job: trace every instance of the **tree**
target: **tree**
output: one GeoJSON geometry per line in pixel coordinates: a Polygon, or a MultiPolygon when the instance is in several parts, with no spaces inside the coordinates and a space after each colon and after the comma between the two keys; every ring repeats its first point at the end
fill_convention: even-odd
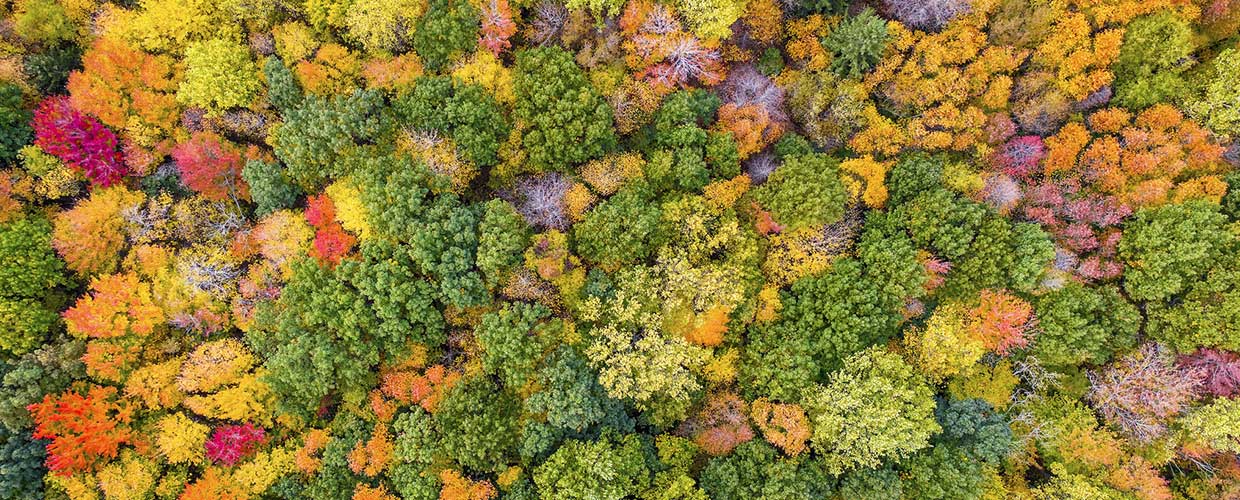
{"type": "Polygon", "coordinates": [[[883,0],[882,4],[886,12],[899,21],[917,29],[934,31],[941,29],[954,18],[969,12],[970,8],[969,2],[962,0],[931,0],[927,1],[913,0],[883,0]]]}
{"type": "Polygon", "coordinates": [[[1116,81],[1116,102],[1131,109],[1141,109],[1159,102],[1177,101],[1189,90],[1181,75],[1195,48],[1193,42],[1193,29],[1188,22],[1170,10],[1164,10],[1158,13],[1137,18],[1130,23],[1124,33],[1124,38],[1114,70],[1116,81]]]}
{"type": "Polygon", "coordinates": [[[250,199],[249,187],[242,177],[243,162],[242,153],[238,147],[211,132],[199,132],[192,135],[189,140],[177,145],[172,152],[172,156],[176,162],[181,175],[182,182],[208,200],[221,201],[231,198],[236,199],[250,199]]]}
{"type": "Polygon", "coordinates": [[[539,490],[539,497],[544,500],[583,500],[587,499],[618,500],[636,495],[646,488],[650,481],[650,474],[645,461],[642,442],[638,436],[630,434],[621,437],[606,435],[598,441],[586,442],[575,440],[566,441],[542,464],[533,471],[533,479],[539,490]]]}
{"type": "Polygon", "coordinates": [[[419,19],[413,33],[411,45],[429,70],[438,71],[448,66],[462,56],[477,43],[480,24],[480,13],[477,7],[467,1],[453,0],[430,0],[425,14],[419,19]]]}
{"type": "Polygon", "coordinates": [[[1114,286],[1090,288],[1074,283],[1069,283],[1062,288],[1038,297],[1034,304],[1040,327],[1039,339],[1029,353],[1046,366],[1069,366],[1085,362],[1101,364],[1107,361],[1116,351],[1130,347],[1134,344],[1141,320],[1139,311],[1132,304],[1128,303],[1114,286]]]}
{"type": "Polygon", "coordinates": [[[479,85],[467,84],[446,76],[424,76],[414,81],[413,87],[394,102],[393,107],[403,123],[407,124],[418,130],[439,132],[450,136],[468,160],[480,166],[491,166],[498,162],[498,152],[501,144],[509,134],[508,123],[501,108],[492,95],[479,85]]]}
{"type": "Polygon", "coordinates": [[[67,86],[73,107],[95,117],[104,124],[115,129],[125,129],[133,118],[144,128],[151,128],[159,133],[143,139],[159,140],[177,126],[180,110],[174,94],[179,80],[174,75],[174,62],[170,57],[145,53],[137,47],[113,37],[97,37],[92,46],[81,55],[81,70],[69,74],[67,86]]]}
{"type": "Polygon", "coordinates": [[[27,407],[42,400],[46,395],[59,393],[67,389],[72,382],[86,377],[84,366],[81,359],[85,351],[85,341],[60,336],[13,360],[0,365],[0,395],[0,425],[14,432],[25,430],[32,426],[33,422],[27,407]]]}
{"type": "Polygon", "coordinates": [[[307,192],[316,192],[330,180],[340,176],[343,159],[363,145],[374,142],[390,133],[392,121],[382,95],[373,91],[357,91],[349,95],[336,96],[329,99],[312,95],[307,97],[295,108],[286,111],[283,124],[269,135],[274,144],[275,155],[284,163],[288,176],[307,192]]]}
{"type": "Polygon", "coordinates": [[[455,385],[437,407],[432,417],[443,451],[469,470],[484,472],[502,471],[516,450],[518,439],[517,419],[520,409],[518,400],[510,391],[502,389],[485,376],[468,377],[455,385]]]}
{"type": "Polygon", "coordinates": [[[907,491],[917,491],[918,498],[943,500],[950,499],[981,499],[984,492],[985,480],[981,465],[978,461],[950,445],[938,445],[899,463],[902,474],[903,486],[907,491]]]}
{"type": "Polygon", "coordinates": [[[257,77],[258,69],[246,47],[224,39],[212,39],[189,45],[185,52],[186,73],[177,93],[177,101],[206,109],[209,116],[217,116],[229,108],[249,106],[261,87],[257,77]]]}
{"type": "Polygon", "coordinates": [[[528,244],[530,236],[528,227],[511,205],[501,200],[490,200],[485,205],[485,211],[479,224],[479,237],[477,253],[477,266],[492,287],[504,283],[508,274],[518,268],[522,261],[521,256],[528,244]]]}
{"type": "Polygon", "coordinates": [[[489,372],[499,376],[507,388],[522,388],[530,379],[546,351],[558,341],[555,337],[561,327],[558,320],[548,320],[551,311],[541,305],[531,305],[524,303],[507,303],[496,313],[489,313],[483,316],[475,334],[484,351],[482,357],[483,367],[489,372]]]}
{"type": "Polygon", "coordinates": [[[279,163],[250,160],[240,169],[241,179],[249,189],[249,193],[256,205],[255,212],[255,217],[262,217],[281,209],[291,208],[303,194],[300,189],[289,177],[285,169],[279,163]]]}
{"type": "Polygon", "coordinates": [[[588,361],[570,346],[562,346],[549,355],[535,377],[541,389],[524,400],[525,410],[533,414],[545,415],[547,424],[566,431],[582,432],[591,427],[604,422],[627,419],[623,406],[619,401],[610,398],[605,390],[599,383],[597,374],[588,366],[588,361]]]}
{"type": "Polygon", "coordinates": [[[1228,397],[1240,392],[1240,354],[1216,349],[1200,349],[1190,355],[1180,357],[1178,362],[1184,370],[1200,373],[1202,379],[1201,391],[1217,397],[1228,397]]]}
{"type": "Polygon", "coordinates": [[[848,18],[840,23],[823,42],[824,47],[832,53],[831,70],[841,77],[858,79],[875,66],[882,57],[887,38],[886,21],[876,15],[873,10],[867,9],[859,14],[848,18]]]}
{"type": "Polygon", "coordinates": [[[1125,234],[1119,245],[1120,256],[1126,266],[1124,289],[1135,301],[1159,301],[1181,293],[1211,269],[1231,246],[1234,239],[1225,229],[1226,217],[1220,213],[1217,205],[1201,202],[1191,202],[1146,209],[1138,212],[1126,227],[1125,234]]]}
{"type": "Polygon", "coordinates": [[[0,130],[4,131],[0,135],[0,162],[8,164],[16,160],[19,149],[29,143],[34,132],[29,125],[32,115],[24,106],[21,87],[10,83],[2,83],[0,87],[0,130]]]}
{"type": "Polygon", "coordinates": [[[658,205],[651,203],[651,194],[640,185],[623,189],[615,195],[601,203],[588,213],[583,221],[575,226],[572,234],[576,249],[587,261],[595,263],[606,269],[615,270],[623,265],[644,260],[653,254],[654,250],[661,245],[665,237],[659,226],[661,211],[658,205]]]}
{"type": "Polygon", "coordinates": [[[120,186],[92,191],[90,197],[81,201],[71,209],[58,214],[55,220],[52,235],[52,245],[65,261],[67,267],[82,276],[106,273],[114,270],[120,261],[121,251],[125,248],[124,213],[142,202],[144,197],[140,192],[134,192],[120,186]]]}
{"type": "Polygon", "coordinates": [[[900,357],[876,347],[848,357],[840,371],[832,373],[826,385],[812,390],[807,394],[805,405],[814,428],[812,441],[814,449],[822,455],[827,469],[836,474],[856,468],[879,466],[885,459],[903,458],[928,445],[930,436],[942,430],[934,420],[933,391],[900,357]]]}
{"type": "Polygon", "coordinates": [[[787,404],[773,403],[764,398],[759,398],[751,404],[751,416],[767,441],[778,447],[787,455],[795,457],[807,449],[807,443],[811,435],[810,423],[803,408],[796,404],[787,404]]]}
{"type": "Polygon", "coordinates": [[[85,174],[96,186],[107,187],[119,181],[127,172],[120,153],[116,136],[98,121],[74,109],[68,97],[54,97],[43,100],[34,113],[33,125],[35,132],[35,143],[46,152],[55,156],[67,165],[85,174]]]}
{"type": "Polygon", "coordinates": [[[1086,397],[1099,411],[1106,421],[1116,426],[1140,442],[1150,442],[1165,433],[1168,421],[1184,411],[1196,397],[1202,381],[1202,373],[1187,370],[1174,364],[1170,353],[1155,344],[1146,344],[1136,351],[1118,360],[1101,371],[1090,373],[1091,388],[1086,397]]]}
{"type": "Polygon", "coordinates": [[[1226,104],[1240,98],[1240,90],[1230,84],[1240,72],[1240,51],[1233,49],[1226,49],[1218,54],[1211,62],[1211,66],[1207,71],[1201,94],[1190,99],[1187,107],[1190,113],[1202,123],[1219,135],[1240,136],[1240,113],[1226,104]]]}
{"type": "Polygon", "coordinates": [[[425,12],[426,4],[412,1],[402,2],[392,2],[371,0],[353,1],[348,5],[344,20],[348,38],[361,44],[370,53],[400,53],[408,50],[411,43],[412,34],[416,33],[417,21],[425,12]]]}
{"type": "Polygon", "coordinates": [[[29,409],[36,424],[33,437],[37,439],[49,439],[47,463],[47,468],[59,475],[68,475],[76,472],[93,470],[109,459],[116,457],[122,445],[132,442],[135,437],[130,427],[132,411],[127,405],[117,399],[116,388],[93,386],[85,393],[68,392],[55,396],[48,394],[41,402],[30,405],[29,409]]]}
{"type": "Polygon", "coordinates": [[[843,215],[847,196],[838,175],[836,161],[824,155],[814,154],[787,158],[782,166],[769,176],[767,182],[754,191],[755,200],[772,213],[776,221],[789,232],[807,228],[816,228],[839,220],[843,215]]]}
{"type": "Polygon", "coordinates": [[[1179,422],[1187,437],[1195,442],[1199,442],[1218,452],[1229,453],[1235,453],[1240,452],[1240,442],[1237,438],[1240,434],[1240,401],[1229,398],[1218,398],[1212,402],[1197,409],[1181,418],[1179,422]]]}
{"type": "Polygon", "coordinates": [[[548,169],[561,170],[573,164],[584,163],[609,151],[616,145],[611,108],[589,81],[568,52],[556,47],[542,47],[527,50],[518,54],[514,86],[516,96],[514,117],[519,125],[523,146],[528,154],[528,160],[537,172],[548,169]]]}
{"type": "Polygon", "coordinates": [[[3,472],[0,476],[0,495],[9,498],[34,498],[43,496],[42,480],[47,471],[43,464],[46,456],[46,441],[35,439],[23,432],[15,432],[0,426],[0,460],[4,463],[3,472]]]}
{"type": "Polygon", "coordinates": [[[1002,463],[1015,446],[1013,435],[1006,416],[998,412],[988,403],[980,399],[940,399],[935,411],[936,418],[943,430],[942,434],[935,437],[936,447],[948,446],[973,460],[993,464],[1002,463]]]}

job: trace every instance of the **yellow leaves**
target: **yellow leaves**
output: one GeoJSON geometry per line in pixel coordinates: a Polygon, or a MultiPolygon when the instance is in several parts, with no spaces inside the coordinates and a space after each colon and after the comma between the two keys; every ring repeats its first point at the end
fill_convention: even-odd
{"type": "Polygon", "coordinates": [[[190,393],[199,392],[211,392],[222,386],[237,382],[255,364],[255,358],[238,340],[228,338],[201,344],[190,354],[180,369],[176,382],[180,390],[190,393]]]}
{"type": "Polygon", "coordinates": [[[61,213],[55,218],[52,245],[65,260],[68,268],[82,275],[111,272],[119,262],[119,254],[125,244],[125,211],[142,203],[145,197],[141,192],[131,191],[120,185],[109,188],[92,190],[90,198],[81,201],[73,208],[61,213]]]}
{"type": "Polygon", "coordinates": [[[319,44],[310,28],[299,22],[293,21],[276,26],[272,31],[276,53],[286,65],[293,65],[314,53],[319,44]]]}
{"type": "Polygon", "coordinates": [[[716,181],[705,186],[703,196],[708,207],[714,212],[718,213],[733,206],[751,188],[751,180],[746,173],[731,179],[716,181]]]}
{"type": "Polygon", "coordinates": [[[158,472],[156,465],[149,460],[134,453],[128,451],[121,454],[121,459],[112,461],[96,474],[99,488],[103,493],[106,500],[132,500],[146,498],[154,489],[158,472]]]}
{"type": "Polygon", "coordinates": [[[948,390],[955,399],[963,399],[978,398],[986,401],[999,411],[1003,411],[1010,405],[1013,392],[1021,381],[1013,374],[1011,361],[1002,360],[993,367],[983,364],[965,374],[951,379],[948,384],[948,390]]]}
{"type": "Polygon", "coordinates": [[[398,147],[409,152],[416,158],[422,160],[431,172],[447,177],[450,183],[452,193],[463,194],[471,182],[478,174],[478,168],[471,162],[461,157],[458,152],[455,143],[450,139],[441,137],[434,133],[423,133],[418,132],[405,135],[399,138],[398,147]]]}
{"type": "Polygon", "coordinates": [[[840,173],[847,174],[841,179],[854,199],[860,198],[869,208],[882,208],[887,200],[888,196],[885,180],[887,174],[893,166],[893,162],[882,162],[874,160],[872,156],[868,155],[860,158],[844,160],[839,166],[840,173]]]}
{"type": "Polygon", "coordinates": [[[136,369],[130,376],[125,385],[124,392],[126,396],[136,399],[147,408],[154,410],[176,407],[184,397],[184,393],[179,390],[175,382],[177,374],[180,370],[181,358],[175,358],[164,362],[148,365],[136,369]]]}
{"type": "Polygon", "coordinates": [[[366,220],[367,214],[360,198],[360,191],[352,181],[346,178],[333,183],[326,188],[326,193],[331,199],[335,208],[335,219],[347,230],[358,235],[359,239],[366,240],[371,236],[371,229],[366,220]]]}
{"type": "Polygon", "coordinates": [[[807,70],[813,71],[826,69],[830,64],[832,58],[822,45],[820,39],[828,35],[832,26],[838,23],[837,18],[829,21],[819,14],[814,14],[804,18],[792,20],[788,25],[788,31],[789,39],[786,45],[786,51],[795,63],[807,70]]]}
{"type": "Polygon", "coordinates": [[[515,101],[512,70],[504,66],[502,62],[488,50],[478,50],[470,59],[452,71],[451,75],[456,79],[469,84],[478,84],[493,94],[496,100],[503,105],[510,107],[515,101]]]}
{"type": "Polygon", "coordinates": [[[294,453],[284,449],[279,448],[267,451],[260,451],[251,459],[235,467],[232,472],[231,477],[232,482],[244,489],[252,496],[256,497],[267,491],[274,483],[292,471],[294,467],[294,453]]]}
{"type": "Polygon", "coordinates": [[[485,480],[476,482],[462,476],[459,471],[452,469],[445,469],[438,474],[442,485],[439,500],[489,500],[496,497],[497,492],[492,484],[485,480]]]}
{"type": "Polygon", "coordinates": [[[966,313],[961,306],[954,304],[944,304],[936,309],[924,328],[912,330],[906,334],[904,341],[911,363],[933,379],[940,380],[967,372],[987,352],[982,341],[973,337],[968,327],[966,313]]]}
{"type": "Polygon", "coordinates": [[[619,190],[626,181],[642,177],[645,160],[637,153],[622,153],[624,154],[611,155],[588,163],[581,169],[581,177],[597,192],[603,196],[608,196],[619,190]]]}
{"type": "Polygon", "coordinates": [[[772,285],[779,286],[787,285],[803,277],[818,274],[826,270],[837,255],[829,253],[817,247],[816,241],[820,235],[815,229],[808,228],[800,230],[773,235],[770,239],[767,258],[763,263],[763,269],[772,285]]]}
{"type": "Polygon", "coordinates": [[[716,351],[707,361],[703,368],[703,377],[714,386],[726,386],[735,382],[736,377],[740,360],[740,352],[732,347],[721,351],[716,351]]]}
{"type": "Polygon", "coordinates": [[[773,321],[778,318],[778,314],[782,307],[779,295],[779,287],[769,285],[763,287],[759,292],[757,297],[758,301],[758,307],[755,316],[755,321],[762,322],[768,322],[773,321]]]}
{"type": "Polygon", "coordinates": [[[236,386],[226,388],[212,394],[188,396],[184,402],[184,407],[197,414],[209,418],[228,420],[239,422],[254,421],[266,424],[271,421],[271,413],[268,408],[273,404],[274,396],[269,387],[262,381],[256,372],[242,377],[236,386]]]}
{"type": "Polygon", "coordinates": [[[569,218],[575,222],[579,222],[584,219],[586,211],[597,201],[597,197],[583,184],[579,182],[575,182],[566,193],[564,197],[564,203],[569,218]]]}
{"type": "Polygon", "coordinates": [[[1045,175],[1051,175],[1063,171],[1069,171],[1075,168],[1077,156],[1089,141],[1090,137],[1088,130],[1080,123],[1073,122],[1066,125],[1055,135],[1046,139],[1045,143],[1047,150],[1046,156],[1043,161],[1043,171],[1045,175]]]}
{"type": "Polygon", "coordinates": [[[162,417],[156,424],[155,447],[169,464],[189,464],[200,463],[204,457],[204,445],[210,430],[208,426],[195,422],[181,412],[175,412],[162,417]]]}

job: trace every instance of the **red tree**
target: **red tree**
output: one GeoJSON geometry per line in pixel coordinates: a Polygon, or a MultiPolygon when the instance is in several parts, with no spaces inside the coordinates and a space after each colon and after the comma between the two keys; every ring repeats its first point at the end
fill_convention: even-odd
{"type": "Polygon", "coordinates": [[[197,132],[187,141],[177,145],[172,151],[172,155],[178,167],[182,181],[186,186],[201,194],[204,198],[214,201],[221,201],[233,196],[243,199],[249,199],[249,188],[240,175],[245,160],[240,149],[212,132],[197,132]]]}
{"type": "Polygon", "coordinates": [[[85,395],[69,392],[57,396],[45,395],[43,401],[27,406],[36,424],[33,437],[52,440],[47,447],[48,455],[46,462],[48,469],[59,475],[67,475],[86,470],[117,456],[120,445],[132,442],[132,433],[129,426],[132,416],[131,410],[122,403],[116,402],[116,388],[94,386],[85,395]]]}
{"type": "Polygon", "coordinates": [[[68,97],[61,96],[49,98],[41,102],[34,114],[33,123],[36,136],[35,143],[45,151],[57,157],[67,165],[84,173],[96,186],[107,187],[120,180],[126,173],[116,136],[99,121],[80,112],[72,107],[68,97]]]}

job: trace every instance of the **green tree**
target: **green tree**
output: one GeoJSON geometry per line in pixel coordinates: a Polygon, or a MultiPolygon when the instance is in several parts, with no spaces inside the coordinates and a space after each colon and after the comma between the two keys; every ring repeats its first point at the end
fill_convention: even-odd
{"type": "Polygon", "coordinates": [[[903,487],[912,492],[917,492],[917,499],[934,500],[976,500],[981,498],[984,492],[985,480],[981,465],[978,461],[961,450],[949,445],[937,445],[929,450],[916,454],[911,458],[900,463],[899,467],[902,471],[903,487]]]}
{"type": "Polygon", "coordinates": [[[437,406],[432,418],[440,437],[440,446],[445,453],[468,469],[479,472],[501,472],[515,455],[519,436],[518,420],[520,412],[519,400],[509,391],[501,389],[487,377],[473,376],[458,382],[437,406]]]}
{"type": "Polygon", "coordinates": [[[934,419],[933,391],[915,371],[897,355],[876,347],[847,358],[842,369],[831,374],[826,385],[808,391],[805,406],[813,425],[812,445],[821,454],[829,470],[836,474],[859,467],[875,467],[881,465],[883,460],[903,458],[918,450],[928,446],[930,437],[941,429],[934,419]]]}
{"type": "Polygon", "coordinates": [[[612,110],[568,52],[555,46],[529,49],[518,54],[513,82],[516,99],[514,111],[515,120],[521,125],[522,143],[528,155],[528,161],[535,170],[564,170],[568,167],[600,156],[616,146],[612,110]]]}
{"type": "Polygon", "coordinates": [[[624,265],[642,261],[650,257],[666,238],[660,229],[661,211],[646,188],[638,183],[623,189],[588,212],[584,220],[573,228],[573,239],[577,252],[586,260],[611,271],[624,265]]]}
{"type": "Polygon", "coordinates": [[[1207,271],[1215,267],[1223,255],[1233,248],[1235,238],[1226,230],[1227,219],[1219,210],[1219,205],[1198,201],[1181,204],[1171,204],[1139,211],[1126,225],[1119,247],[1120,256],[1126,267],[1124,275],[1124,289],[1132,299],[1139,301],[1153,301],[1164,300],[1184,292],[1192,283],[1201,279],[1207,271]]]}
{"type": "Polygon", "coordinates": [[[357,152],[362,145],[374,143],[388,136],[392,130],[393,120],[381,94],[376,91],[357,91],[352,94],[327,98],[309,95],[295,108],[289,109],[284,116],[284,122],[270,134],[276,156],[285,164],[288,176],[307,192],[317,192],[330,180],[342,176],[341,166],[348,155],[357,152]]]}
{"type": "Polygon", "coordinates": [[[445,301],[458,306],[478,305],[488,297],[486,286],[476,267],[478,240],[478,224],[482,214],[480,205],[465,205],[454,195],[447,193],[446,178],[432,175],[423,164],[414,163],[409,157],[384,156],[352,157],[348,162],[358,185],[370,225],[378,236],[405,243],[399,251],[408,253],[421,273],[433,279],[445,301]]]}
{"type": "Polygon", "coordinates": [[[1174,300],[1148,302],[1146,306],[1148,321],[1146,331],[1160,342],[1186,353],[1200,347],[1219,347],[1233,351],[1240,350],[1240,268],[1229,261],[1209,270],[1203,278],[1193,281],[1182,294],[1174,300]]]}
{"type": "Polygon", "coordinates": [[[1110,359],[1114,352],[1134,345],[1141,320],[1140,314],[1136,307],[1126,301],[1114,286],[1104,286],[1097,288],[1089,288],[1077,283],[1069,283],[1062,288],[1038,297],[1034,303],[1040,330],[1030,354],[1046,366],[1067,366],[1087,362],[1100,365],[1110,359]]]}
{"type": "Polygon", "coordinates": [[[598,383],[597,374],[589,368],[586,360],[571,347],[563,345],[548,358],[536,376],[540,390],[524,400],[526,412],[536,415],[544,415],[548,424],[562,430],[572,432],[582,432],[595,425],[607,421],[615,421],[617,428],[631,427],[631,423],[624,425],[628,419],[622,404],[608,396],[605,389],[598,383]]]}
{"type": "Polygon", "coordinates": [[[1007,417],[997,411],[986,401],[979,399],[941,399],[935,411],[936,419],[944,431],[934,441],[952,446],[972,459],[988,463],[1001,463],[1007,456],[1014,444],[1011,429],[1007,422],[1007,417]]]}
{"type": "Polygon", "coordinates": [[[772,213],[776,221],[787,231],[818,227],[838,221],[843,216],[847,195],[838,175],[837,160],[825,155],[813,154],[786,158],[783,164],[770,175],[765,183],[754,191],[754,197],[761,206],[772,213]]]}
{"type": "Polygon", "coordinates": [[[823,46],[832,53],[831,69],[840,77],[859,78],[875,66],[881,58],[887,41],[887,32],[886,21],[876,15],[872,9],[867,9],[855,16],[849,17],[840,23],[823,41],[823,46]]]}
{"type": "Polygon", "coordinates": [[[29,124],[32,117],[31,112],[24,106],[22,89],[14,84],[6,82],[0,82],[0,164],[11,164],[15,160],[20,149],[31,142],[33,131],[29,124]]]}
{"type": "Polygon", "coordinates": [[[1212,402],[1199,408],[1183,417],[1180,422],[1186,436],[1190,439],[1205,444],[1216,451],[1226,453],[1240,453],[1240,400],[1229,398],[1217,398],[1212,402]]]}
{"type": "Polygon", "coordinates": [[[606,435],[598,441],[586,442],[575,440],[568,440],[542,464],[533,471],[533,478],[542,500],[618,500],[635,496],[649,484],[651,478],[641,440],[635,435],[630,434],[620,437],[606,435]]]}
{"type": "Polygon", "coordinates": [[[763,440],[755,439],[739,445],[727,456],[712,458],[700,473],[701,488],[714,500],[742,500],[756,498],[802,499],[829,498],[834,481],[819,461],[783,458],[775,448],[763,440]]]}
{"type": "Polygon", "coordinates": [[[31,216],[0,224],[0,353],[16,356],[23,354],[38,346],[55,326],[59,324],[58,305],[53,302],[59,295],[54,290],[58,287],[69,283],[65,275],[65,266],[50,245],[52,224],[42,217],[31,216]]]}
{"type": "Polygon", "coordinates": [[[470,2],[462,0],[430,0],[427,11],[418,21],[412,37],[412,47],[428,69],[438,71],[448,66],[472,49],[477,42],[480,25],[480,11],[470,2]]]}
{"type": "Polygon", "coordinates": [[[0,424],[14,432],[23,431],[34,425],[26,406],[42,401],[45,395],[62,393],[73,381],[84,379],[86,375],[82,357],[85,352],[85,340],[61,338],[46,343],[10,362],[0,361],[0,424]]]}
{"type": "Polygon", "coordinates": [[[500,310],[484,315],[474,334],[483,348],[482,359],[483,367],[489,373],[498,375],[508,388],[521,388],[528,382],[544,355],[558,340],[562,323],[557,319],[549,319],[551,311],[541,304],[504,303],[500,310]]]}
{"type": "Polygon", "coordinates": [[[277,57],[273,55],[267,57],[263,67],[264,74],[268,85],[267,98],[271,105],[285,115],[300,105],[303,99],[304,95],[291,70],[277,57]]]}
{"type": "Polygon", "coordinates": [[[431,469],[437,457],[442,453],[431,416],[420,407],[414,406],[408,412],[404,412],[396,417],[392,426],[394,433],[393,461],[387,473],[397,493],[404,499],[437,500],[440,489],[440,481],[431,469]]]}
{"type": "Polygon", "coordinates": [[[1171,10],[1166,9],[1157,13],[1137,18],[1127,26],[1118,58],[1114,66],[1116,97],[1118,103],[1131,109],[1141,109],[1160,102],[1176,102],[1187,92],[1188,86],[1181,74],[1191,62],[1194,49],[1193,29],[1190,23],[1171,10]]]}
{"type": "Polygon", "coordinates": [[[486,278],[488,284],[493,287],[503,284],[509,272],[522,264],[524,251],[530,240],[530,231],[524,220],[508,202],[494,198],[484,204],[484,212],[480,222],[477,253],[477,266],[486,278]]]}
{"type": "Polygon", "coordinates": [[[249,187],[250,196],[256,205],[255,216],[260,218],[278,210],[293,207],[303,195],[302,191],[288,176],[284,168],[277,162],[266,162],[258,160],[249,160],[243,168],[241,174],[244,181],[249,187]]]}
{"type": "Polygon", "coordinates": [[[500,143],[508,138],[509,128],[503,110],[492,95],[479,85],[466,84],[447,76],[426,76],[415,80],[413,88],[393,102],[393,107],[403,123],[419,130],[437,131],[450,136],[467,159],[480,166],[491,166],[497,162],[500,143]]]}

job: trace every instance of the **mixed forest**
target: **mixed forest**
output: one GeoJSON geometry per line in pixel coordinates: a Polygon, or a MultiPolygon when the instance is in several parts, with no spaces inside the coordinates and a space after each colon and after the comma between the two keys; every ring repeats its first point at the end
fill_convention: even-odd
{"type": "Polygon", "coordinates": [[[163,500],[885,500],[1219,500],[1240,494],[1240,0],[0,0],[0,499],[163,500]]]}

